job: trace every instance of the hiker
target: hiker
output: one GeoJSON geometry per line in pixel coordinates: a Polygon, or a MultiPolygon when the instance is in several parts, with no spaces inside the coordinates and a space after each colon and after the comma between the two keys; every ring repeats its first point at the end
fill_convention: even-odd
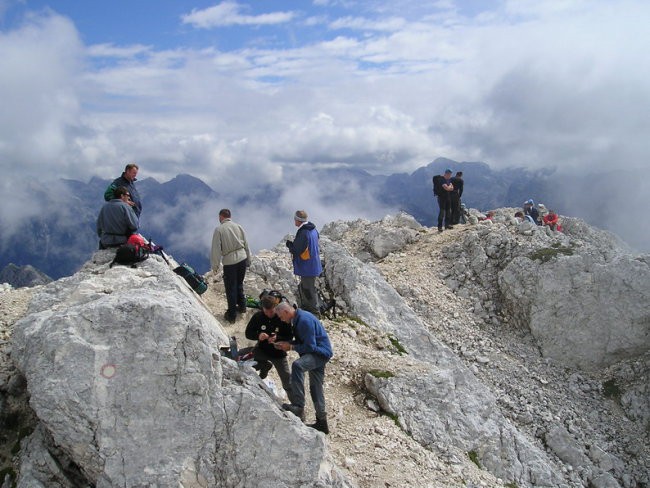
{"type": "Polygon", "coordinates": [[[314,224],[308,221],[308,214],[303,210],[297,210],[294,216],[294,223],[298,230],[293,241],[287,240],[286,245],[292,256],[294,274],[300,277],[299,292],[301,308],[317,315],[319,314],[318,297],[316,287],[316,279],[322,272],[322,266],[320,258],[319,241],[319,234],[314,224]]]}
{"type": "Polygon", "coordinates": [[[452,213],[451,221],[454,226],[460,223],[461,215],[461,199],[463,191],[464,182],[462,177],[464,172],[458,171],[455,176],[451,178],[451,184],[453,185],[453,189],[450,193],[450,197],[451,215],[452,213]]]}
{"type": "Polygon", "coordinates": [[[125,166],[125,169],[121,176],[115,179],[107,188],[104,194],[105,201],[109,201],[114,198],[114,192],[119,187],[126,187],[131,196],[129,204],[133,209],[137,217],[140,217],[142,209],[142,203],[138,192],[135,186],[136,177],[138,173],[139,169],[138,165],[134,163],[130,163],[125,166]]]}
{"type": "Polygon", "coordinates": [[[483,221],[488,221],[486,220],[493,221],[496,213],[494,213],[496,212],[492,210],[487,212],[485,217],[478,220],[483,221]]]}
{"type": "Polygon", "coordinates": [[[242,227],[231,220],[231,211],[225,208],[220,210],[218,217],[220,224],[214,231],[212,241],[210,260],[212,269],[216,276],[223,262],[223,277],[227,303],[227,309],[223,317],[232,324],[236,321],[237,312],[246,313],[246,299],[244,294],[243,285],[246,269],[250,264],[250,252],[245,233],[242,227]]]}
{"type": "Polygon", "coordinates": [[[304,373],[309,372],[310,393],[316,414],[316,423],[308,425],[326,434],[329,433],[323,386],[326,365],[333,355],[332,347],[327,333],[323,325],[314,315],[307,311],[299,308],[295,310],[288,302],[282,302],[276,306],[275,311],[281,320],[292,325],[294,340],[290,342],[286,341],[275,341],[275,347],[284,351],[295,350],[300,357],[291,364],[291,403],[282,405],[283,409],[291,412],[304,421],[305,394],[304,387],[304,373]]]}
{"type": "Polygon", "coordinates": [[[535,207],[533,199],[529,199],[524,202],[523,209],[524,215],[530,216],[533,222],[537,225],[541,225],[539,218],[539,212],[535,207]]]}
{"type": "Polygon", "coordinates": [[[523,212],[519,211],[517,211],[514,215],[514,217],[517,221],[519,223],[523,222],[525,219],[523,212]]]}
{"type": "Polygon", "coordinates": [[[545,216],[548,215],[549,211],[543,203],[539,203],[537,206],[539,214],[539,217],[543,223],[543,221],[545,216]]]}
{"type": "Polygon", "coordinates": [[[102,206],[96,222],[96,228],[99,239],[99,249],[103,249],[117,247],[127,242],[129,236],[137,232],[139,224],[139,220],[132,207],[129,203],[131,196],[129,190],[125,187],[117,187],[113,193],[113,198],[102,206]]]}
{"type": "Polygon", "coordinates": [[[253,350],[253,359],[258,363],[254,368],[258,370],[261,379],[266,378],[271,368],[275,367],[287,396],[291,400],[290,370],[286,352],[273,346],[274,341],[290,342],[293,337],[291,325],[284,322],[275,314],[275,307],[280,303],[281,298],[263,292],[260,298],[261,311],[256,312],[251,318],[246,326],[245,335],[247,339],[258,341],[253,350]]]}
{"type": "Polygon", "coordinates": [[[451,200],[450,193],[454,190],[451,180],[452,171],[448,168],[443,174],[434,176],[432,180],[433,184],[433,192],[437,199],[439,208],[438,221],[438,232],[443,232],[443,220],[446,229],[452,229],[451,200]]]}
{"type": "Polygon", "coordinates": [[[549,227],[553,231],[561,231],[561,227],[559,223],[559,215],[553,210],[549,210],[548,214],[543,217],[543,225],[549,227]]]}

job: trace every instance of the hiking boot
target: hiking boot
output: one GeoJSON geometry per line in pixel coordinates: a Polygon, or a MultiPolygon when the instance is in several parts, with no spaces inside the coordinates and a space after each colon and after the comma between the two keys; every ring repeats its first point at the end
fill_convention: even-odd
{"type": "Polygon", "coordinates": [[[283,409],[292,413],[298,417],[300,418],[300,420],[304,422],[304,409],[296,405],[290,404],[285,404],[287,403],[281,405],[283,409]]]}
{"type": "Polygon", "coordinates": [[[443,228],[442,227],[438,227],[438,231],[439,233],[443,232],[443,228]]]}
{"type": "Polygon", "coordinates": [[[223,317],[227,322],[231,323],[231,324],[236,322],[236,314],[234,315],[232,315],[227,312],[225,312],[223,317]]]}
{"type": "Polygon", "coordinates": [[[241,305],[237,307],[237,311],[242,314],[246,313],[247,309],[246,305],[241,305]]]}
{"type": "Polygon", "coordinates": [[[453,226],[451,225],[447,225],[449,226],[444,227],[449,230],[449,229],[453,229],[453,226]]]}
{"type": "Polygon", "coordinates": [[[313,424],[308,424],[308,426],[325,434],[329,434],[329,430],[328,426],[327,417],[325,416],[321,418],[316,417],[316,422],[313,424]]]}

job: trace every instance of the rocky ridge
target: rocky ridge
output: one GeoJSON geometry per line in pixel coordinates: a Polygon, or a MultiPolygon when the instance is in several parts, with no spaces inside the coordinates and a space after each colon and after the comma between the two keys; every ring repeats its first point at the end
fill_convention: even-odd
{"type": "MultiPolygon", "coordinates": [[[[589,252],[600,266],[627,253],[608,236],[587,228],[560,235],[518,225],[507,217],[513,213],[504,210],[495,222],[464,226],[441,234],[422,227],[407,215],[390,216],[379,222],[358,221],[329,223],[322,231],[327,280],[346,314],[325,322],[337,353],[328,367],[326,390],[332,430],[326,444],[333,461],[358,486],[596,486],[648,486],[648,354],[633,347],[604,366],[581,369],[565,366],[540,349],[539,339],[525,327],[525,313],[518,317],[500,286],[499,272],[538,249],[553,249],[556,241],[563,247],[578,246],[579,236],[594,244],[589,252]]],[[[246,284],[251,295],[269,286],[289,291],[296,286],[283,245],[255,257],[246,284]]],[[[216,317],[221,317],[225,302],[218,279],[201,299],[216,317]]],[[[248,314],[233,324],[220,324],[222,338],[233,333],[242,340],[248,314]]],[[[39,429],[23,443],[23,469],[29,465],[27,443],[48,443],[47,432],[39,429]]],[[[561,253],[554,253],[541,267],[565,259],[561,253]]],[[[3,311],[5,302],[18,291],[0,293],[3,311]]],[[[11,329],[11,320],[2,324],[7,335],[11,329]]],[[[2,385],[16,382],[14,373],[2,385]]]]}

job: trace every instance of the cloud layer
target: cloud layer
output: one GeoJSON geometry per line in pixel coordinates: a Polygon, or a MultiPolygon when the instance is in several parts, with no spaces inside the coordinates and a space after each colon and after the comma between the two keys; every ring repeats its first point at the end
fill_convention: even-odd
{"type": "Polygon", "coordinates": [[[245,193],[252,182],[290,180],[306,164],[313,166],[344,165],[379,173],[414,170],[439,156],[460,160],[482,160],[493,166],[562,167],[587,171],[615,166],[633,169],[644,179],[650,153],[648,138],[650,90],[646,48],[650,41],[645,19],[650,18],[650,4],[642,1],[519,1],[471,2],[440,2],[400,1],[363,3],[319,0],[301,10],[260,10],[259,5],[226,1],[204,8],[189,8],[176,17],[179,40],[175,48],[147,44],[86,43],[74,19],[49,9],[25,13],[23,18],[0,31],[0,163],[4,174],[17,179],[61,177],[86,179],[95,174],[108,179],[118,174],[126,161],[139,161],[143,175],[166,180],[180,173],[193,173],[225,196],[245,193]],[[203,41],[182,41],[200,33],[212,35],[203,41]]]}

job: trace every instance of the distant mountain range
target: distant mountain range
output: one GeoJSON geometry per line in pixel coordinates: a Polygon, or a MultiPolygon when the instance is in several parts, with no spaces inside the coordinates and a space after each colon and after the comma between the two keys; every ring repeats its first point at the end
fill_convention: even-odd
{"type": "MultiPolygon", "coordinates": [[[[602,228],[607,228],[612,216],[621,216],[608,205],[611,201],[601,196],[606,190],[610,175],[583,175],[579,178],[559,177],[557,170],[531,171],[521,168],[494,170],[482,162],[457,162],[443,158],[439,158],[409,174],[374,175],[362,170],[339,169],[313,170],[301,176],[323,184],[337,182],[336,191],[324,196],[324,205],[358,201],[359,191],[381,206],[410,213],[423,225],[432,226],[437,213],[437,207],[432,195],[431,184],[432,177],[450,167],[454,172],[463,170],[465,182],[464,202],[467,206],[484,210],[501,207],[520,207],[527,198],[542,202],[562,214],[576,216],[602,228]]],[[[90,256],[97,247],[95,228],[96,216],[104,202],[102,196],[110,181],[94,177],[87,183],[68,179],[50,183],[29,182],[28,186],[34,206],[40,211],[20,224],[19,229],[0,229],[0,270],[10,263],[18,266],[31,265],[54,279],[73,274],[90,256]]],[[[152,237],[179,261],[186,261],[202,273],[209,269],[208,250],[210,236],[195,236],[193,229],[206,227],[206,219],[216,223],[220,195],[198,178],[183,174],[163,184],[150,177],[137,183],[144,205],[141,232],[147,238],[152,237]]],[[[281,187],[262,180],[257,186],[228,200],[239,207],[253,204],[272,215],[277,211],[281,187]]],[[[350,203],[350,212],[354,212],[354,203],[350,203]]],[[[276,241],[264,244],[272,247],[276,241]]]]}

